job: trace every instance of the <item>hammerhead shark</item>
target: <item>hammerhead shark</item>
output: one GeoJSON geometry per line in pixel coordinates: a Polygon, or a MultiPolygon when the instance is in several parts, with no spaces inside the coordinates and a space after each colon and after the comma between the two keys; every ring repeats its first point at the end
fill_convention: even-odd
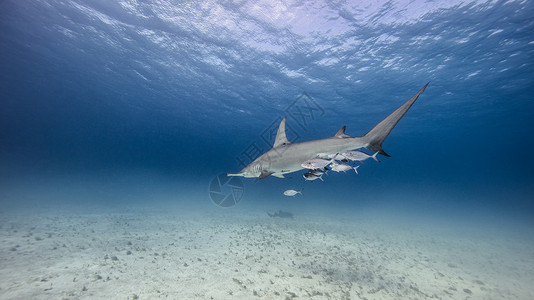
{"type": "Polygon", "coordinates": [[[429,83],[426,83],[417,93],[363,136],[359,137],[352,137],[344,133],[347,126],[343,126],[333,137],[296,143],[292,143],[287,139],[285,130],[286,118],[283,119],[279,125],[273,148],[259,157],[239,172],[234,174],[228,172],[227,176],[240,176],[250,178],[262,179],[272,175],[280,178],[284,178],[284,174],[295,172],[304,168],[300,165],[306,161],[315,158],[326,158],[330,154],[343,153],[347,151],[362,148],[366,148],[387,157],[391,157],[382,148],[382,144],[391,131],[424,91],[429,83]]]}

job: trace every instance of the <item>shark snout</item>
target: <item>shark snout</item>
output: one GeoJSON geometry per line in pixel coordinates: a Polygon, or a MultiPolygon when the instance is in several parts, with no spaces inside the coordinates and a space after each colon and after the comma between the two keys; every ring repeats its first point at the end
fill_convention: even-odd
{"type": "Polygon", "coordinates": [[[239,173],[227,173],[227,176],[240,176],[244,177],[245,175],[245,174],[241,172],[239,173]]]}

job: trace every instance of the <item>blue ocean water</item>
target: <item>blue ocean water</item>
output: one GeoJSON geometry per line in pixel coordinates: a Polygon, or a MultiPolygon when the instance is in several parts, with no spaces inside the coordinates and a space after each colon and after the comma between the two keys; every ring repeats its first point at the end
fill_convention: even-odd
{"type": "Polygon", "coordinates": [[[261,153],[268,150],[274,138],[271,131],[283,117],[287,117],[289,139],[299,141],[330,137],[344,124],[350,136],[361,136],[430,81],[430,85],[385,141],[384,149],[392,157],[363,163],[358,174],[326,174],[323,181],[305,182],[300,171],[289,179],[269,178],[263,180],[243,179],[245,191],[241,202],[234,208],[288,205],[294,212],[330,207],[355,209],[367,208],[413,211],[422,216],[470,216],[482,214],[489,218],[525,220],[531,230],[534,213],[534,159],[530,152],[534,144],[534,5],[529,1],[270,1],[63,1],[4,1],[0,2],[0,199],[3,209],[26,205],[84,205],[92,203],[121,207],[132,204],[180,203],[214,207],[207,192],[210,180],[219,173],[236,172],[261,153]],[[290,205],[281,193],[288,188],[304,189],[304,196],[290,205]]]}
{"type": "Polygon", "coordinates": [[[532,299],[534,271],[534,157],[534,3],[526,0],[410,0],[349,1],[327,0],[297,1],[290,0],[152,1],[124,0],[0,0],[0,299],[117,298],[225,299],[282,298],[345,299],[349,298],[532,299]],[[349,136],[362,136],[429,82],[427,88],[382,144],[389,156],[361,163],[357,174],[328,172],[321,180],[305,181],[301,170],[284,179],[271,177],[260,180],[237,177],[239,184],[222,186],[212,184],[219,174],[236,173],[272,146],[279,122],[286,116],[288,138],[295,142],[331,137],[344,125],[349,136]],[[235,195],[240,202],[230,207],[219,207],[213,197],[235,195]],[[270,218],[267,214],[281,211],[293,214],[294,219],[270,218]],[[302,190],[303,195],[283,196],[287,189],[302,190]]]}

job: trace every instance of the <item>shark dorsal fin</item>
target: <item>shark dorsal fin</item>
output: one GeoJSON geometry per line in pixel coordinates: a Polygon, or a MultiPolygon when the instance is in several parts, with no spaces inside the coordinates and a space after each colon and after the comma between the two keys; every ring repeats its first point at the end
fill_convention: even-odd
{"type": "Polygon", "coordinates": [[[287,144],[291,144],[290,143],[286,136],[285,126],[286,122],[286,117],[285,119],[284,117],[279,126],[275,140],[273,148],[275,148],[281,145],[287,144]]]}
{"type": "Polygon", "coordinates": [[[335,135],[335,137],[342,138],[346,138],[351,136],[346,135],[345,132],[346,126],[343,126],[335,135]]]}

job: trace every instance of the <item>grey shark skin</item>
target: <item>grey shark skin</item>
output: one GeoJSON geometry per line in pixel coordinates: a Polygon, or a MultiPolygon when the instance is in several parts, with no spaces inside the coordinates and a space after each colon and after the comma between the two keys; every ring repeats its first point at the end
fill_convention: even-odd
{"type": "Polygon", "coordinates": [[[314,158],[325,157],[329,154],[336,153],[343,153],[350,150],[361,148],[366,148],[385,156],[389,156],[382,148],[382,144],[391,131],[418,98],[424,91],[429,83],[427,83],[412,97],[363,136],[359,137],[351,137],[345,134],[345,126],[342,127],[333,137],[296,143],[292,143],[287,139],[285,131],[286,117],[282,120],[279,126],[273,148],[259,157],[239,172],[234,174],[228,172],[227,176],[242,176],[242,177],[263,179],[271,175],[280,178],[284,178],[284,174],[295,172],[304,168],[300,165],[306,161],[314,158]]]}

